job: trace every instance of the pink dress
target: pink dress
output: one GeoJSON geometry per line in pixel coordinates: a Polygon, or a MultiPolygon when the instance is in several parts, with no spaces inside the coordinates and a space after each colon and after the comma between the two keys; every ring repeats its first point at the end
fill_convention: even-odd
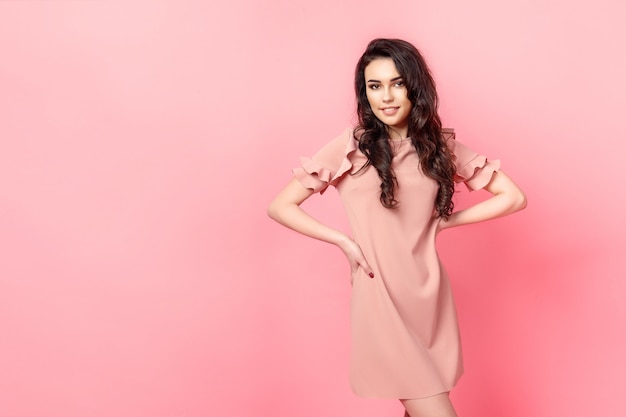
{"type": "MultiPolygon", "coordinates": [[[[436,226],[439,220],[433,213],[438,184],[421,172],[416,151],[409,140],[391,142],[394,155],[392,166],[398,182],[395,196],[400,205],[393,209],[384,208],[379,200],[380,180],[375,169],[371,166],[356,174],[367,158],[359,151],[352,129],[348,129],[309,158],[302,158],[302,166],[294,169],[294,174],[305,187],[323,193],[330,184],[336,187],[347,213],[355,241],[359,244],[375,275],[373,280],[359,269],[352,277],[351,320],[352,347],[350,369],[351,386],[355,394],[362,397],[409,399],[426,397],[451,390],[463,372],[461,345],[455,306],[447,274],[439,260],[435,245],[436,226]]],[[[479,189],[488,184],[494,172],[499,169],[499,161],[489,161],[455,140],[453,130],[445,128],[443,133],[455,158],[457,181],[464,181],[469,189],[479,189]]]]}

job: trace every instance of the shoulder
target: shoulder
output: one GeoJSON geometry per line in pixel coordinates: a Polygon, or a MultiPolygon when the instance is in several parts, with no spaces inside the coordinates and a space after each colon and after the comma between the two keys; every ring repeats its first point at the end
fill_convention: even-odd
{"type": "Polygon", "coordinates": [[[293,171],[295,175],[306,188],[310,188],[317,192],[323,193],[329,185],[336,185],[346,173],[350,171],[352,164],[350,157],[358,147],[354,135],[353,129],[347,128],[343,132],[327,143],[310,158],[306,157],[301,158],[301,166],[294,169],[293,171]]]}
{"type": "Polygon", "coordinates": [[[358,145],[354,136],[354,128],[345,128],[342,132],[324,145],[314,156],[325,158],[335,156],[344,156],[352,150],[359,146],[358,145]]]}
{"type": "Polygon", "coordinates": [[[355,136],[355,129],[350,127],[347,127],[338,135],[329,143],[343,144],[344,145],[350,144],[349,143],[358,140],[355,136]]]}
{"type": "Polygon", "coordinates": [[[454,128],[442,128],[441,134],[443,141],[447,146],[452,154],[455,155],[458,147],[459,148],[459,144],[456,140],[456,134],[454,128]]]}
{"type": "Polygon", "coordinates": [[[444,141],[451,153],[454,159],[457,166],[460,164],[462,165],[475,158],[478,154],[462,143],[456,140],[456,134],[454,128],[442,128],[442,137],[444,141]]]}
{"type": "Polygon", "coordinates": [[[475,151],[457,140],[454,129],[447,128],[442,130],[442,136],[452,155],[453,161],[456,168],[455,180],[458,182],[464,181],[470,190],[474,190],[482,188],[491,180],[492,174],[500,169],[500,160],[489,160],[486,156],[475,151]]]}
{"type": "Polygon", "coordinates": [[[441,132],[442,134],[442,136],[445,142],[448,142],[455,139],[455,133],[454,128],[442,128],[441,132]]]}

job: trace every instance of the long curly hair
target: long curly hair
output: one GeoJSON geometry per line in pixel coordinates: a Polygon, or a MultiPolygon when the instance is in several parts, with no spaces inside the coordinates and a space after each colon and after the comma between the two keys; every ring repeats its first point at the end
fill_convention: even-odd
{"type": "Polygon", "coordinates": [[[380,201],[384,207],[395,208],[399,203],[394,196],[398,183],[391,166],[393,155],[389,140],[387,126],[376,117],[369,104],[366,93],[365,69],[372,61],[382,58],[391,58],[404,81],[412,107],[408,122],[408,136],[417,152],[423,173],[439,183],[439,188],[435,203],[435,208],[438,216],[447,219],[453,210],[454,178],[455,168],[452,155],[442,134],[442,127],[438,112],[438,98],[434,80],[422,55],[411,43],[397,39],[376,39],[370,42],[357,64],[355,71],[355,89],[357,100],[357,109],[358,123],[354,131],[355,138],[359,143],[359,149],[368,159],[364,168],[370,165],[374,166],[381,180],[380,201]]]}

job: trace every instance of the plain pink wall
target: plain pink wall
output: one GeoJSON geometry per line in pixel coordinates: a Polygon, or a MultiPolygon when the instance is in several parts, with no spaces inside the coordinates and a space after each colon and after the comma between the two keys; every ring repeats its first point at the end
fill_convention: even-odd
{"type": "MultiPolygon", "coordinates": [[[[452,277],[461,319],[467,372],[453,394],[460,416],[624,416],[621,393],[626,343],[624,262],[626,201],[621,194],[625,136],[620,126],[626,94],[626,61],[619,47],[626,36],[621,1],[402,1],[392,4],[369,1],[232,1],[219,3],[195,1],[105,2],[0,2],[0,417],[133,417],[402,415],[397,402],[357,399],[350,392],[347,379],[349,278],[340,251],[280,228],[267,219],[264,209],[273,195],[290,177],[290,169],[353,121],[352,68],[368,40],[378,36],[403,37],[417,44],[425,53],[439,83],[444,121],[469,145],[503,161],[503,168],[528,192],[530,208],[514,217],[444,233],[439,248],[452,277]]],[[[336,195],[331,192],[306,204],[320,218],[341,228],[347,227],[336,195]]],[[[462,191],[459,206],[481,198],[462,191]]]]}

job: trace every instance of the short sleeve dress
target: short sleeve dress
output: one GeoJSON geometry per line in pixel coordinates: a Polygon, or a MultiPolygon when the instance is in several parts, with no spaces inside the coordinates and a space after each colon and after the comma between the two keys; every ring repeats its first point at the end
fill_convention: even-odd
{"type": "MultiPolygon", "coordinates": [[[[359,268],[352,276],[350,381],[354,394],[363,397],[406,399],[422,398],[452,390],[463,372],[462,352],[455,305],[447,274],[438,257],[435,245],[436,229],[439,219],[433,214],[438,184],[423,174],[416,151],[409,140],[391,142],[394,155],[392,165],[398,184],[395,195],[399,205],[393,209],[384,208],[379,200],[380,180],[375,169],[370,166],[361,170],[367,159],[360,151],[352,129],[347,130],[323,147],[311,158],[302,158],[300,167],[294,169],[294,176],[306,187],[322,194],[330,184],[335,186],[347,213],[354,240],[359,244],[375,275],[373,280],[359,268]]],[[[488,184],[494,172],[499,169],[499,161],[490,161],[455,140],[453,129],[444,129],[443,134],[455,158],[456,180],[464,182],[470,190],[480,189],[488,184]]]]}

